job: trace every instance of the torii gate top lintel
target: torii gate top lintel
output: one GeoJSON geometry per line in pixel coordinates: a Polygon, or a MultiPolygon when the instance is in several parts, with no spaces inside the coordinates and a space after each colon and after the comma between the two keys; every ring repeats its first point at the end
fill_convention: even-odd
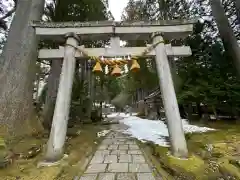
{"type": "Polygon", "coordinates": [[[35,21],[31,24],[36,30],[36,34],[42,38],[40,39],[51,39],[60,41],[64,40],[64,35],[70,32],[72,32],[80,36],[82,40],[107,40],[113,36],[118,36],[122,40],[150,40],[152,33],[159,32],[164,33],[164,39],[176,39],[183,38],[187,36],[191,33],[193,29],[193,25],[196,21],[192,20],[188,21],[170,20],[172,21],[158,21],[146,22],[142,21],[134,22],[127,22],[119,21],[121,22],[111,21],[106,21],[84,22],[51,22],[35,21]]]}

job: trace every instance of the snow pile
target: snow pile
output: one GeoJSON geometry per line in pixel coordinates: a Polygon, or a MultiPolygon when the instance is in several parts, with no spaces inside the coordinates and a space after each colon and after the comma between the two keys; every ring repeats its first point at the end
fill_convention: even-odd
{"type": "Polygon", "coordinates": [[[109,130],[104,130],[102,131],[97,133],[98,138],[99,137],[105,136],[111,131],[109,130]]]}
{"type": "MultiPolygon", "coordinates": [[[[129,113],[128,114],[122,113],[112,113],[106,116],[109,118],[118,117],[126,118],[127,117],[131,117],[129,113]]],[[[132,113],[133,116],[137,115],[137,113],[132,113]]]]}
{"type": "MultiPolygon", "coordinates": [[[[166,124],[165,125],[163,121],[158,121],[143,119],[137,117],[131,116],[132,117],[128,117],[121,120],[119,121],[130,127],[128,129],[123,131],[123,133],[128,134],[144,142],[145,141],[151,141],[155,143],[156,144],[167,147],[169,145],[167,140],[169,136],[168,131],[166,124]]],[[[183,128],[186,133],[199,132],[204,132],[214,130],[206,127],[202,127],[191,125],[189,124],[187,120],[183,119],[183,128]]]]}
{"type": "Polygon", "coordinates": [[[188,119],[182,119],[182,122],[184,130],[186,133],[200,132],[201,133],[209,131],[213,131],[214,129],[206,127],[201,127],[194,125],[190,125],[188,121],[186,120],[188,119]]]}

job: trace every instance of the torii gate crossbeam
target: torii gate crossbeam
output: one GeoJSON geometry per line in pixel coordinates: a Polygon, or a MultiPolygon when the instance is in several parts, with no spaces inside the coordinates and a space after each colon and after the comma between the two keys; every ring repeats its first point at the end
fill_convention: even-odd
{"type": "MultiPolygon", "coordinates": [[[[83,49],[93,56],[100,57],[100,56],[109,57],[120,56],[124,56],[128,55],[137,56],[147,48],[145,47],[122,47],[117,50],[116,49],[108,48],[84,48],[84,46],[77,46],[81,49],[83,49]]],[[[40,48],[38,57],[39,59],[48,60],[62,59],[64,56],[64,47],[60,47],[59,49],[41,49],[40,48]]],[[[191,55],[191,48],[188,46],[174,46],[172,47],[169,43],[165,45],[167,56],[178,57],[186,57],[191,55]]],[[[84,57],[81,53],[77,51],[75,55],[77,59],[84,57]]],[[[153,50],[146,56],[153,57],[156,55],[155,51],[153,50]]]]}
{"type": "Polygon", "coordinates": [[[64,38],[65,34],[70,32],[74,33],[80,37],[81,37],[81,40],[107,40],[114,35],[120,37],[121,40],[148,40],[152,37],[152,33],[159,32],[165,33],[164,34],[165,39],[176,39],[183,38],[187,36],[192,32],[193,26],[194,21],[186,21],[172,20],[170,21],[156,21],[146,22],[142,21],[138,22],[124,22],[108,21],[86,22],[37,22],[33,22],[32,25],[36,30],[36,34],[42,38],[40,39],[52,39],[61,41],[65,41],[64,38]]]}

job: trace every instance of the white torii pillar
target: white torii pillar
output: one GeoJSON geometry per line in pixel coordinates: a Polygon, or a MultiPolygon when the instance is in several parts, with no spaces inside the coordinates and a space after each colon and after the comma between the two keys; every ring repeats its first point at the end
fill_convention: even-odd
{"type": "Polygon", "coordinates": [[[161,33],[154,33],[153,36],[153,44],[158,44],[155,49],[156,55],[156,62],[159,79],[160,87],[162,94],[163,102],[167,119],[168,130],[170,139],[172,154],[177,157],[187,157],[188,153],[187,146],[183,129],[176,96],[173,83],[171,72],[167,55],[166,51],[163,37],[161,33]]]}
{"type": "Polygon", "coordinates": [[[54,162],[59,160],[63,157],[64,149],[64,145],[66,137],[68,120],[70,106],[72,89],[73,80],[74,76],[76,61],[75,57],[76,49],[74,47],[78,46],[80,40],[79,39],[77,35],[73,33],[69,33],[65,35],[66,39],[66,45],[64,51],[64,57],[61,75],[60,74],[60,79],[58,92],[56,102],[53,118],[51,131],[50,136],[47,147],[47,151],[46,153],[45,160],[49,162],[54,162]]]}

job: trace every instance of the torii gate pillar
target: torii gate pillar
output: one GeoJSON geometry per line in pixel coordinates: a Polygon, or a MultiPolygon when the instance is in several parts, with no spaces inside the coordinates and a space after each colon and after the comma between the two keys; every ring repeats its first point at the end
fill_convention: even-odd
{"type": "Polygon", "coordinates": [[[77,35],[73,33],[69,33],[65,35],[66,39],[66,44],[64,52],[64,57],[61,75],[59,85],[55,108],[53,118],[52,126],[46,154],[45,159],[47,161],[53,162],[58,160],[62,158],[63,154],[63,149],[66,137],[67,128],[69,112],[71,99],[72,87],[75,69],[76,61],[75,56],[76,50],[74,47],[78,46],[79,42],[79,39],[77,35]]]}
{"type": "Polygon", "coordinates": [[[173,82],[170,68],[166,51],[163,37],[161,33],[157,33],[153,34],[153,44],[158,44],[155,49],[156,55],[156,61],[157,69],[159,77],[160,88],[163,96],[162,98],[165,109],[165,112],[167,119],[168,130],[171,144],[172,152],[174,156],[179,157],[187,157],[188,153],[187,146],[182,125],[182,123],[180,115],[177,101],[173,82]]]}

